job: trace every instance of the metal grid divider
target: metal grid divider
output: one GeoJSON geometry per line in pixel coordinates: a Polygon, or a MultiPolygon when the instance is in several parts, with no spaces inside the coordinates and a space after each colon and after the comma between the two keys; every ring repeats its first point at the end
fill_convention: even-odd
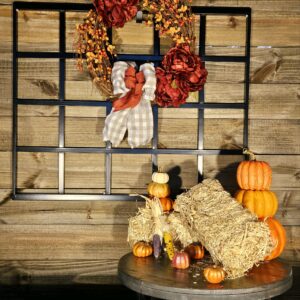
{"type": "MultiPolygon", "coordinates": [[[[197,149],[158,149],[158,106],[153,106],[154,123],[152,148],[139,148],[135,149],[123,148],[112,148],[108,141],[104,148],[92,147],[65,147],[65,106],[99,106],[106,107],[106,115],[110,113],[112,106],[110,101],[82,100],[65,100],[65,59],[74,58],[75,53],[66,53],[65,37],[66,33],[66,11],[86,11],[92,8],[91,4],[56,3],[48,2],[41,3],[13,2],[13,9],[13,157],[12,161],[13,169],[13,199],[24,200],[134,200],[138,197],[121,194],[111,194],[112,168],[112,153],[129,154],[150,154],[152,158],[152,171],[157,170],[157,154],[183,154],[196,155],[198,159],[198,172],[200,180],[203,174],[203,155],[242,155],[242,150],[204,149],[204,108],[218,109],[225,108],[244,109],[244,127],[243,138],[244,146],[248,145],[248,113],[249,91],[250,49],[251,21],[251,8],[215,7],[193,7],[193,12],[200,15],[200,44],[199,53],[203,61],[224,62],[238,62],[245,63],[244,103],[205,103],[205,90],[199,91],[199,103],[185,103],[179,108],[198,108],[198,142],[197,149]],[[58,153],[59,159],[59,194],[47,194],[19,193],[17,187],[17,152],[47,152],[58,153]],[[17,105],[59,105],[59,147],[25,146],[17,146],[18,137],[17,128],[17,105]],[[17,13],[18,9],[27,10],[42,10],[59,11],[59,52],[26,52],[18,51],[18,28],[17,13]],[[59,101],[50,99],[18,99],[18,58],[59,58],[59,101]],[[105,153],[105,194],[65,194],[64,175],[65,170],[64,157],[65,153],[105,153]],[[245,56],[205,56],[206,15],[241,15],[246,16],[246,45],[245,56]]],[[[154,50],[152,55],[119,54],[117,59],[126,61],[133,60],[141,63],[151,61],[157,66],[163,57],[160,53],[160,41],[158,33],[154,29],[154,50]]],[[[112,31],[110,30],[109,35],[112,39],[112,31]]]]}
{"type": "MultiPolygon", "coordinates": [[[[203,87],[203,89],[198,93],[199,97],[198,120],[198,149],[203,151],[204,147],[204,110],[203,106],[205,101],[205,87],[203,87]]],[[[205,55],[206,41],[206,15],[200,15],[199,48],[199,55],[202,59],[205,55]]],[[[200,182],[203,177],[203,168],[204,160],[203,156],[198,155],[197,157],[198,177],[198,182],[199,180],[200,182]]],[[[205,61],[203,61],[204,66],[205,65],[205,61]]]]}
{"type": "MultiPolygon", "coordinates": [[[[153,130],[152,149],[157,151],[158,147],[158,117],[159,113],[157,104],[156,106],[152,106],[153,116],[153,130]]],[[[156,31],[154,25],[153,28],[154,42],[153,46],[154,50],[153,51],[153,55],[157,57],[161,57],[160,52],[160,42],[159,33],[156,31]]],[[[152,172],[153,172],[157,171],[158,167],[158,159],[157,154],[153,153],[152,156],[152,172]]],[[[159,65],[159,61],[155,61],[157,62],[154,62],[155,67],[159,65]]]]}
{"type": "MultiPolygon", "coordinates": [[[[59,47],[60,53],[66,53],[65,33],[66,27],[65,22],[66,20],[65,15],[65,11],[59,11],[59,47]]],[[[60,102],[65,100],[65,58],[60,56],[59,61],[59,100],[60,102]]],[[[59,194],[64,194],[65,179],[65,153],[59,152],[58,156],[59,169],[58,167],[59,173],[58,188],[59,194]]],[[[59,108],[59,148],[65,148],[65,106],[61,105],[59,108]]]]}
{"type": "MultiPolygon", "coordinates": [[[[111,194],[112,176],[112,154],[107,151],[112,148],[112,144],[108,141],[106,141],[105,144],[105,149],[107,150],[105,153],[105,193],[106,195],[110,195],[111,194]]],[[[107,104],[106,102],[106,116],[109,115],[112,109],[112,104],[109,100],[107,104]]],[[[111,28],[109,28],[107,32],[108,36],[110,42],[112,42],[113,37],[112,34],[113,34],[111,28]]]]}

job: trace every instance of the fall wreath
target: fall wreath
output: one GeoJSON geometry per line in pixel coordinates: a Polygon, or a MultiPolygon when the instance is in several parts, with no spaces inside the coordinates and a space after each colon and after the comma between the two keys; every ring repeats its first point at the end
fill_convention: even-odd
{"type": "Polygon", "coordinates": [[[78,66],[81,71],[85,63],[94,83],[103,95],[113,99],[116,98],[113,85],[112,71],[114,63],[117,59],[117,55],[115,47],[108,38],[108,30],[113,27],[118,28],[122,27],[136,16],[138,12],[148,16],[145,21],[146,26],[153,26],[158,31],[160,36],[170,36],[174,43],[171,49],[167,52],[162,61],[161,66],[155,68],[156,84],[155,97],[154,102],[158,105],[164,107],[172,106],[177,107],[186,102],[189,92],[201,90],[206,80],[207,72],[199,56],[194,53],[195,41],[195,37],[193,28],[195,16],[191,13],[190,0],[93,0],[94,9],[90,10],[82,23],[77,25],[78,38],[76,42],[76,51],[78,55],[78,66]]]}

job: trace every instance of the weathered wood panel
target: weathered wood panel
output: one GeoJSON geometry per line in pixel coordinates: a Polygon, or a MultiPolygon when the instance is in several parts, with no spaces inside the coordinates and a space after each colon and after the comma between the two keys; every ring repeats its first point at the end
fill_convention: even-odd
{"type": "MultiPolygon", "coordinates": [[[[283,45],[288,45],[292,46],[299,45],[299,41],[295,40],[295,34],[299,33],[299,16],[297,13],[299,10],[299,6],[295,0],[290,2],[284,2],[285,6],[279,0],[275,1],[264,1],[260,4],[261,1],[214,1],[213,3],[210,1],[194,1],[194,5],[207,5],[240,6],[251,6],[253,10],[253,34],[252,41],[253,45],[270,45],[274,46],[283,45]]],[[[242,44],[242,34],[238,35],[238,33],[243,31],[244,22],[238,22],[239,18],[226,17],[228,18],[216,18],[211,24],[210,36],[208,36],[208,40],[213,44],[218,44],[222,41],[226,41],[226,38],[231,39],[231,36],[239,36],[235,45],[242,44]],[[232,34],[227,34],[229,30],[232,34]]],[[[39,24],[39,18],[44,17],[37,11],[34,19],[32,15],[23,17],[23,11],[19,20],[29,27],[34,28],[35,21],[39,24]]],[[[10,18],[11,6],[12,1],[6,0],[8,1],[2,0],[0,4],[9,4],[4,7],[3,19],[10,18]]],[[[70,22],[70,27],[72,27],[72,19],[75,24],[78,19],[75,14],[69,16],[70,22]]],[[[56,27],[50,23],[51,32],[56,27]]],[[[35,34],[41,33],[42,36],[43,31],[37,30],[35,34]]],[[[89,1],[76,1],[79,2],[89,3],[89,1]]],[[[143,32],[148,29],[143,28],[143,32]]],[[[65,2],[69,1],[61,1],[65,2]]]]}
{"type": "Polygon", "coordinates": [[[269,120],[274,119],[281,120],[286,119],[290,120],[295,119],[299,119],[300,113],[300,103],[299,99],[300,95],[300,88],[299,84],[295,85],[291,84],[282,84],[278,85],[270,84],[251,84],[250,92],[250,96],[249,119],[265,119],[269,120]]]}
{"type": "Polygon", "coordinates": [[[291,154],[300,154],[300,141],[299,137],[300,127],[300,119],[295,120],[250,120],[249,125],[249,146],[254,152],[261,153],[291,154]]]}
{"type": "MultiPolygon", "coordinates": [[[[256,11],[253,15],[253,23],[252,46],[259,46],[263,45],[274,46],[283,46],[287,44],[291,46],[299,46],[299,42],[295,39],[300,22],[298,14],[290,12],[286,13],[262,12],[256,11]]],[[[21,39],[20,44],[22,50],[27,51],[34,49],[54,51],[58,49],[58,30],[57,13],[21,11],[18,18],[22,28],[21,33],[28,36],[30,32],[34,32],[32,37],[21,39]],[[46,21],[49,31],[49,42],[41,43],[38,41],[45,39],[44,32],[38,24],[46,21]],[[54,42],[51,45],[50,40],[54,42]]],[[[244,46],[245,42],[245,18],[233,16],[209,16],[207,24],[207,44],[214,46],[244,46]]],[[[126,24],[123,29],[114,30],[114,43],[118,45],[118,52],[127,52],[138,51],[146,53],[151,53],[152,49],[152,28],[147,27],[143,24],[137,24],[133,21],[126,24]],[[144,46],[135,50],[132,46],[132,41],[144,46]],[[143,35],[137,37],[132,33],[143,30],[143,35]]],[[[72,52],[74,40],[77,38],[74,34],[75,24],[81,22],[83,13],[67,13],[67,50],[72,52]]],[[[197,17],[196,28],[199,29],[199,19],[197,17]]]]}
{"type": "MultiPolygon", "coordinates": [[[[281,120],[253,119],[249,121],[249,145],[252,150],[257,153],[290,154],[300,154],[300,142],[299,138],[300,124],[300,119],[290,120],[281,120]]],[[[238,147],[242,147],[243,119],[238,119],[224,118],[220,114],[218,119],[216,114],[211,114],[210,117],[205,119],[204,126],[204,147],[208,149],[234,149],[238,147]]],[[[58,145],[58,117],[19,117],[19,130],[18,141],[19,145],[36,146],[54,146],[58,145]]],[[[159,142],[161,148],[172,148],[176,147],[185,148],[197,148],[197,119],[188,119],[190,115],[186,114],[187,119],[168,119],[166,118],[159,119],[159,142]],[[179,135],[183,127],[185,135],[179,135]]],[[[104,123],[104,118],[66,118],[66,146],[104,146],[102,135],[104,123]]],[[[0,140],[4,142],[0,146],[1,151],[6,151],[11,149],[11,139],[12,129],[10,117],[3,117],[2,120],[3,125],[0,129],[0,140]]],[[[121,146],[128,147],[127,141],[124,141],[121,146]]]]}
{"type": "MultiPolygon", "coordinates": [[[[75,225],[51,225],[43,226],[21,225],[2,225],[0,227],[1,231],[0,242],[0,256],[1,260],[18,260],[23,259],[30,260],[38,258],[41,260],[66,259],[117,259],[131,250],[126,242],[127,230],[127,225],[83,225],[79,226],[75,225]],[[8,239],[11,242],[7,243],[8,239]]],[[[300,230],[300,226],[286,226],[287,236],[286,252],[283,255],[284,258],[299,261],[297,250],[300,246],[299,242],[300,230]]]]}
{"type": "MultiPolygon", "coordinates": [[[[8,201],[5,205],[1,206],[0,215],[0,223],[10,225],[16,224],[23,225],[61,225],[65,224],[82,225],[108,225],[110,224],[127,225],[129,217],[135,215],[138,207],[144,206],[144,201],[135,201],[129,202],[125,201],[103,201],[99,202],[95,201],[63,201],[59,202],[47,201],[32,201],[28,202],[18,201],[8,201]]],[[[279,209],[275,217],[284,225],[291,225],[295,226],[300,225],[300,190],[272,190],[277,194],[279,201],[279,209]]],[[[0,190],[0,194],[2,198],[9,197],[10,190],[0,190]]],[[[94,190],[80,190],[80,192],[100,192],[100,190],[92,189],[94,190]]],[[[52,190],[47,190],[35,190],[35,192],[52,192],[52,190]]],[[[69,189],[68,192],[78,192],[78,189],[74,190],[69,189]]],[[[34,190],[24,190],[24,192],[31,192],[34,190]]]]}
{"type": "MultiPolygon", "coordinates": [[[[18,183],[20,188],[53,188],[57,188],[57,154],[49,153],[19,153],[22,157],[22,163],[19,170],[19,179],[18,183]]],[[[270,155],[260,156],[259,154],[258,159],[268,161],[273,170],[272,189],[295,189],[299,188],[300,156],[278,155],[270,155]]],[[[134,157],[134,160],[127,161],[117,154],[113,160],[113,167],[117,175],[116,180],[120,179],[123,183],[122,188],[144,188],[149,174],[145,175],[136,172],[146,172],[146,167],[150,166],[150,155],[126,155],[126,159],[134,157]],[[139,174],[144,179],[139,182],[137,180],[139,174]],[[132,166],[128,165],[132,162],[132,166]]],[[[100,154],[91,155],[91,158],[86,161],[90,163],[83,164],[83,161],[89,156],[85,154],[73,154],[67,159],[66,172],[72,176],[74,186],[80,183],[87,184],[92,188],[99,188],[99,183],[101,171],[100,154]],[[79,174],[84,174],[85,180],[82,182],[76,179],[79,174]]],[[[228,187],[236,186],[235,174],[238,162],[244,158],[241,156],[218,156],[212,155],[204,157],[204,173],[206,177],[213,178],[219,178],[224,185],[228,187]]],[[[180,175],[184,181],[184,185],[189,187],[197,182],[197,167],[196,156],[190,155],[158,155],[159,165],[168,169],[180,167],[180,175]]],[[[11,188],[11,152],[0,152],[0,163],[1,167],[0,172],[1,177],[0,188],[11,188]]],[[[78,186],[78,188],[89,188],[84,186],[78,186]]],[[[121,188],[121,186],[117,186],[114,188],[121,188]]],[[[117,180],[116,185],[120,184],[117,180]]]]}
{"type": "Polygon", "coordinates": [[[29,260],[23,261],[12,260],[0,261],[0,285],[24,285],[28,284],[33,285],[53,285],[98,284],[120,284],[117,274],[118,259],[111,259],[77,260],[65,260],[29,260]],[[63,274],[63,281],[61,275],[57,274],[63,274]]]}
{"type": "MultiPolygon", "coordinates": [[[[251,84],[250,89],[250,106],[249,115],[250,119],[290,119],[298,119],[300,114],[300,106],[299,101],[300,89],[299,84],[278,84],[267,83],[263,84],[251,84]]],[[[243,102],[243,84],[207,83],[205,89],[206,102],[243,102]]],[[[91,91],[92,86],[88,79],[82,81],[72,81],[74,88],[66,89],[77,95],[77,99],[85,100],[96,99],[99,94],[94,87],[91,91]]],[[[105,117],[105,109],[100,107],[66,107],[66,117],[105,117]]],[[[44,110],[42,106],[20,106],[18,112],[18,116],[56,116],[56,108],[47,106],[44,110]]],[[[0,116],[12,116],[11,83],[7,77],[8,86],[0,90],[1,101],[0,104],[0,116]]],[[[189,117],[196,117],[196,110],[169,109],[167,109],[160,109],[160,116],[163,118],[186,118],[188,113],[189,117]]],[[[229,109],[222,111],[221,117],[232,116],[232,112],[237,112],[229,109]]],[[[197,101],[197,95],[194,94],[190,96],[190,101],[197,101]]],[[[206,109],[206,116],[210,118],[212,115],[207,113],[206,109]]]]}
{"type": "Polygon", "coordinates": [[[58,59],[19,59],[18,70],[18,98],[41,99],[58,99],[59,87],[58,89],[59,73],[59,63],[58,59]]]}
{"type": "Polygon", "coordinates": [[[55,52],[59,51],[59,12],[41,11],[31,11],[29,10],[25,11],[20,10],[18,14],[18,45],[19,51],[42,51],[55,52]]]}
{"type": "Polygon", "coordinates": [[[289,227],[285,227],[287,235],[287,243],[284,251],[281,256],[286,259],[290,261],[295,261],[299,263],[300,259],[299,258],[300,238],[300,226],[287,226],[289,227]]]}
{"type": "MultiPolygon", "coordinates": [[[[300,48],[290,49],[281,48],[276,50],[264,49],[257,49],[253,51],[251,63],[251,79],[253,83],[276,83],[297,84],[300,82],[299,77],[300,66],[299,53],[300,48]]],[[[20,59],[19,66],[20,71],[19,82],[19,97],[24,98],[46,98],[57,99],[58,95],[58,60],[54,59],[20,59]]],[[[243,80],[243,65],[236,63],[222,63],[208,62],[206,65],[209,73],[208,77],[207,94],[208,99],[220,95],[216,98],[223,98],[223,101],[243,101],[243,85],[241,84],[243,80]],[[214,88],[216,82],[221,85],[215,92],[214,88]]],[[[66,69],[66,99],[82,100],[86,99],[101,100],[105,99],[99,93],[95,87],[93,88],[91,81],[87,72],[80,73],[77,68],[75,60],[67,60],[66,69]]],[[[3,87],[7,87],[11,86],[9,73],[12,71],[12,65],[10,59],[6,59],[2,57],[0,61],[0,66],[2,70],[0,73],[0,78],[4,80],[3,87]]],[[[10,90],[5,90],[3,96],[10,97],[10,90]]]]}
{"type": "Polygon", "coordinates": [[[30,226],[32,225],[0,225],[1,236],[0,239],[0,259],[41,259],[98,259],[117,259],[129,251],[130,249],[126,242],[127,230],[128,225],[79,225],[81,226],[63,224],[65,225],[30,226]]]}
{"type": "MultiPolygon", "coordinates": [[[[21,146],[58,146],[58,117],[18,117],[18,144],[21,146]]],[[[172,119],[163,118],[159,120],[159,142],[161,148],[197,148],[197,119],[172,119]],[[186,128],[185,135],[179,135],[178,133],[182,132],[182,128],[186,128]]],[[[104,118],[87,118],[67,117],[65,123],[65,137],[67,146],[100,147],[104,147],[103,137],[102,133],[104,125],[104,118]]],[[[242,145],[242,140],[243,120],[239,119],[219,119],[209,118],[205,120],[205,126],[204,131],[206,136],[205,143],[205,148],[234,148],[238,145],[242,145]]],[[[11,146],[12,127],[10,117],[2,117],[3,126],[0,130],[0,136],[3,142],[0,146],[1,151],[10,150],[11,146]]],[[[129,147],[126,139],[119,147],[129,147]]]]}
{"type": "Polygon", "coordinates": [[[48,201],[32,201],[28,202],[24,201],[10,201],[1,207],[0,214],[0,223],[10,225],[16,224],[37,225],[62,225],[67,224],[72,225],[109,225],[113,224],[124,225],[128,225],[128,217],[135,215],[137,208],[144,205],[144,201],[137,202],[133,201],[103,201],[99,202],[95,201],[62,201],[58,202],[48,201]]]}
{"type": "Polygon", "coordinates": [[[104,182],[105,178],[104,179],[105,173],[104,174],[105,166],[105,158],[104,154],[98,153],[65,153],[65,187],[68,188],[103,188],[105,184],[104,182]],[[91,178],[91,173],[93,174],[91,178]]]}

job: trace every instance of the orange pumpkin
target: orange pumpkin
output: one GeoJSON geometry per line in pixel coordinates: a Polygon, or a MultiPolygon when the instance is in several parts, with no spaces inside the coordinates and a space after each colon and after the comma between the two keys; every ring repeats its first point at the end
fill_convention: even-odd
{"type": "Polygon", "coordinates": [[[185,252],[187,252],[188,253],[190,258],[193,259],[202,259],[204,256],[205,252],[204,247],[200,244],[190,244],[185,248],[185,252]]]}
{"type": "Polygon", "coordinates": [[[133,254],[138,257],[146,257],[151,255],[153,251],[153,249],[151,245],[145,242],[140,241],[140,242],[135,243],[133,247],[133,254]]]}
{"type": "Polygon", "coordinates": [[[235,195],[236,200],[240,203],[245,207],[258,216],[258,218],[271,217],[275,215],[277,211],[278,207],[278,201],[275,193],[274,193],[270,191],[259,191],[243,190],[239,190],[235,195]]]}
{"type": "Polygon", "coordinates": [[[151,182],[148,186],[148,193],[151,197],[152,196],[159,198],[165,198],[169,196],[170,194],[170,188],[168,184],[166,183],[161,183],[151,182]]]}
{"type": "Polygon", "coordinates": [[[208,282],[216,284],[222,282],[225,278],[225,272],[223,269],[223,268],[216,266],[211,266],[213,267],[208,267],[204,269],[203,273],[205,278],[208,282]]]}
{"type": "Polygon", "coordinates": [[[268,219],[264,221],[268,224],[270,231],[271,237],[275,246],[275,247],[271,253],[264,259],[267,260],[271,260],[277,257],[283,252],[286,242],[286,232],[284,228],[280,223],[280,222],[273,218],[268,218],[268,219]]]}
{"type": "Polygon", "coordinates": [[[252,190],[269,190],[270,188],[272,176],[272,172],[271,168],[268,163],[261,161],[244,161],[239,164],[237,171],[237,178],[238,184],[241,189],[252,190]]]}
{"type": "Polygon", "coordinates": [[[176,252],[174,256],[172,262],[172,266],[178,269],[185,269],[189,267],[189,262],[190,262],[188,254],[185,252],[176,252]]]}
{"type": "Polygon", "coordinates": [[[160,198],[160,202],[162,206],[164,212],[166,212],[170,211],[173,207],[173,200],[170,198],[160,198]]]}
{"type": "Polygon", "coordinates": [[[246,154],[250,156],[250,160],[241,162],[238,167],[237,172],[237,182],[241,189],[250,190],[269,190],[270,188],[272,177],[272,172],[271,168],[267,162],[261,161],[257,161],[254,153],[248,150],[249,149],[244,149],[243,154],[246,154]]]}

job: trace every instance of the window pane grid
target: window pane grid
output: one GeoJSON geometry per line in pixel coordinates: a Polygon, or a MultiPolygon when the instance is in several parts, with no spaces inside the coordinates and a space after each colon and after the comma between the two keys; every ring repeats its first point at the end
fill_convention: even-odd
{"type": "MultiPolygon", "coordinates": [[[[73,11],[85,12],[92,8],[92,4],[52,3],[42,3],[14,2],[13,9],[13,157],[13,198],[27,200],[134,200],[138,197],[122,194],[112,194],[112,160],[113,154],[151,154],[152,171],[157,170],[158,154],[195,155],[197,159],[198,181],[203,177],[203,157],[207,155],[242,155],[242,149],[204,149],[204,109],[242,109],[244,113],[243,146],[248,147],[248,113],[249,91],[250,49],[251,8],[213,7],[192,7],[194,13],[200,15],[200,24],[199,39],[200,43],[199,54],[204,62],[232,62],[244,64],[244,103],[205,103],[205,90],[199,91],[199,101],[182,105],[179,109],[192,108],[198,109],[197,144],[197,149],[180,149],[172,148],[162,149],[158,148],[158,107],[153,105],[153,114],[154,122],[152,148],[139,148],[135,149],[125,148],[113,148],[110,143],[106,142],[105,147],[65,147],[65,106],[101,106],[106,108],[106,116],[110,113],[112,106],[110,100],[103,101],[91,100],[65,100],[66,59],[74,59],[75,53],[66,52],[66,12],[73,11]],[[18,105],[52,105],[59,106],[59,126],[58,147],[28,146],[18,146],[17,141],[18,136],[17,127],[17,111],[18,105]],[[59,52],[30,52],[18,51],[18,10],[59,11],[59,52]],[[17,152],[47,152],[58,153],[58,194],[35,194],[21,193],[17,188],[17,152]],[[17,94],[18,86],[18,58],[59,58],[59,101],[51,99],[19,99],[17,94]],[[71,194],[65,193],[65,153],[103,153],[105,157],[105,194],[71,194]],[[246,17],[246,30],[245,55],[232,56],[206,56],[205,45],[207,15],[223,16],[228,15],[238,15],[246,17]]],[[[153,55],[131,54],[118,54],[118,60],[133,60],[139,62],[152,61],[157,67],[163,56],[160,52],[160,41],[158,32],[154,31],[153,55]]],[[[109,34],[111,39],[112,34],[110,29],[109,34]]]]}

